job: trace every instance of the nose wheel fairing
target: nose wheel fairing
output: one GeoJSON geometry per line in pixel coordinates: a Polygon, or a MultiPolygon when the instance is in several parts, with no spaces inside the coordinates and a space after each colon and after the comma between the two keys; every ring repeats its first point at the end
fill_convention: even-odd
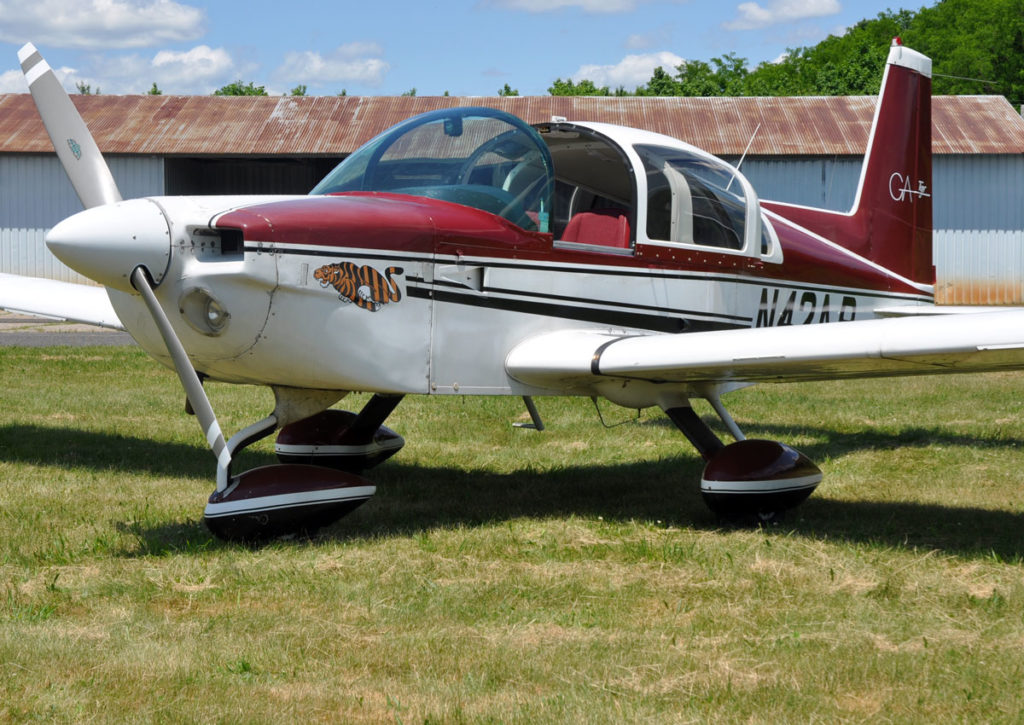
{"type": "Polygon", "coordinates": [[[374,495],[376,488],[368,481],[357,475],[320,466],[296,464],[277,464],[249,470],[237,476],[228,488],[211,494],[204,513],[205,524],[215,536],[226,540],[249,542],[262,541],[285,535],[309,535],[349,513],[374,495]]]}

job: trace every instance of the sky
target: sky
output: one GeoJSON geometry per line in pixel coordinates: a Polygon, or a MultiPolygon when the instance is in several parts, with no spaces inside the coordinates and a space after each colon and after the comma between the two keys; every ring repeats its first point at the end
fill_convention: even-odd
{"type": "Polygon", "coordinates": [[[707,61],[730,52],[748,60],[748,67],[781,58],[788,48],[810,45],[888,9],[918,9],[925,0],[903,4],[873,0],[553,0],[421,0],[414,1],[224,0],[203,3],[186,0],[0,0],[0,93],[28,92],[17,62],[17,50],[26,42],[34,43],[71,93],[80,82],[105,94],[144,94],[155,84],[166,94],[208,94],[232,81],[254,82],[276,96],[304,84],[309,95],[398,95],[415,89],[416,95],[494,96],[506,83],[522,95],[545,95],[555,79],[590,79],[601,85],[631,89],[646,82],[657,65],[671,70],[688,59],[707,61]]]}

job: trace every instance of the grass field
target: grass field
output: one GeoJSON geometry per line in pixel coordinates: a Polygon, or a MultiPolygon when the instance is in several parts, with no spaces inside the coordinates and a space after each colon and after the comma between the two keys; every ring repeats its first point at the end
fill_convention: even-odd
{"type": "MultiPolygon", "coordinates": [[[[526,416],[519,400],[409,398],[387,422],[409,441],[404,451],[370,475],[379,488],[375,499],[312,541],[290,541],[252,550],[213,541],[200,520],[215,466],[172,374],[132,348],[0,349],[0,721],[114,722],[774,722],[1019,722],[1024,708],[1024,505],[1024,374],[761,387],[736,393],[726,402],[749,436],[783,439],[809,455],[826,473],[817,494],[781,524],[762,530],[724,528],[704,509],[697,487],[702,463],[662,414],[604,408],[606,419],[626,424],[606,430],[586,400],[538,399],[548,430],[541,433],[511,427],[526,416]]],[[[234,431],[268,412],[272,397],[260,389],[209,386],[225,431],[234,431]]],[[[246,466],[272,462],[271,442],[246,453],[246,466]]]]}

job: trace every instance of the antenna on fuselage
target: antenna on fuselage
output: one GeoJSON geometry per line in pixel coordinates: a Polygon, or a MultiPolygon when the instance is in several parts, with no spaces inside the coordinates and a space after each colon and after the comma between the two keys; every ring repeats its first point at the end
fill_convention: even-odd
{"type": "MultiPolygon", "coordinates": [[[[752,134],[740,159],[735,167],[737,171],[739,171],[746,156],[762,124],[759,122],[752,134]]],[[[733,178],[730,181],[726,188],[726,192],[730,190],[733,178]]]]}

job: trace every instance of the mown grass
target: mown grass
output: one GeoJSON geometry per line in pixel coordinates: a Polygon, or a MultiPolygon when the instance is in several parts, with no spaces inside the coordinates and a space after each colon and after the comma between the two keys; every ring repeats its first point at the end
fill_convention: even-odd
{"type": "MultiPolygon", "coordinates": [[[[215,466],[172,375],[131,348],[0,349],[0,721],[285,722],[933,722],[1018,721],[1024,706],[1024,563],[1022,374],[765,387],[734,393],[729,406],[749,435],[790,441],[822,466],[827,478],[813,498],[779,525],[763,530],[723,528],[704,508],[697,491],[701,462],[663,416],[654,412],[609,431],[600,425],[588,400],[538,400],[548,430],[541,433],[511,427],[526,416],[518,399],[406,399],[389,422],[409,443],[397,457],[370,474],[379,491],[372,501],[312,541],[279,542],[254,550],[212,540],[200,520],[215,466]]],[[[224,429],[234,430],[267,413],[272,398],[259,389],[209,386],[224,429]]],[[[272,462],[269,441],[246,454],[249,466],[272,462]]],[[[606,418],[628,422],[632,413],[607,407],[606,418]]]]}

